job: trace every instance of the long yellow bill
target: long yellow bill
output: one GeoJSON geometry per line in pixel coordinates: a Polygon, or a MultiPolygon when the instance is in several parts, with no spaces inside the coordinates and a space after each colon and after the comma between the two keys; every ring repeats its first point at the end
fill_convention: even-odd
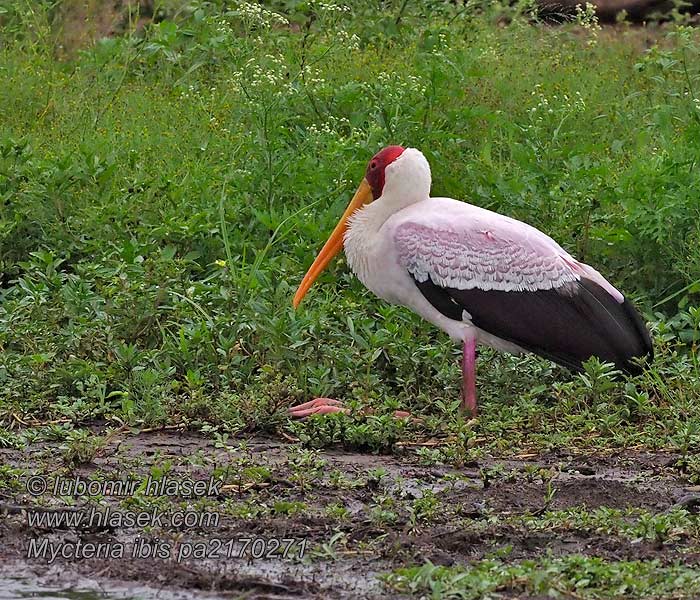
{"type": "Polygon", "coordinates": [[[349,219],[355,211],[373,199],[371,188],[367,180],[363,179],[357,190],[335,228],[315,260],[305,275],[297,290],[293,299],[293,307],[296,309],[305,295],[322,272],[338,252],[342,249],[349,219]]]}

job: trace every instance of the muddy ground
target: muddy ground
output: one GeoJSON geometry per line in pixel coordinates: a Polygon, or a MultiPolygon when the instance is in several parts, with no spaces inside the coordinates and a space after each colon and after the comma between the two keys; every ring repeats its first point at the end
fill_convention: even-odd
{"type": "Polygon", "coordinates": [[[35,444],[24,450],[0,449],[3,472],[0,482],[0,563],[7,569],[22,569],[46,580],[74,580],[81,576],[104,581],[136,581],[156,588],[193,590],[231,597],[266,599],[301,598],[399,598],[377,575],[428,560],[441,565],[463,564],[506,551],[511,559],[577,553],[594,555],[613,560],[657,558],[665,564],[678,559],[691,565],[700,563],[700,549],[692,539],[663,543],[564,529],[537,532],[504,522],[516,515],[541,515],[545,510],[572,507],[642,508],[656,515],[681,504],[693,510],[698,489],[685,482],[674,465],[679,457],[669,453],[622,452],[605,456],[568,454],[528,455],[501,460],[489,458],[458,468],[423,464],[411,450],[405,456],[358,454],[335,450],[307,452],[284,439],[219,440],[218,444],[198,434],[175,430],[144,433],[124,430],[110,436],[91,461],[76,467],[66,463],[66,448],[60,444],[35,444]],[[41,506],[70,511],[92,505],[115,512],[189,510],[198,514],[215,512],[220,520],[217,525],[130,527],[126,524],[66,526],[29,525],[27,508],[41,506]],[[125,496],[55,496],[50,489],[56,480],[116,480],[141,482],[149,475],[176,481],[222,479],[212,495],[195,499],[136,492],[125,496]],[[26,558],[33,539],[35,546],[48,539],[53,548],[74,547],[79,543],[123,544],[127,551],[122,558],[50,558],[26,558]],[[130,558],[130,554],[139,539],[169,548],[170,558],[130,558]],[[275,538],[307,540],[303,559],[293,544],[286,559],[271,551],[275,538]],[[176,560],[180,548],[203,541],[209,555],[176,560]],[[246,550],[241,558],[243,538],[262,538],[268,558],[246,550]],[[48,491],[27,493],[29,476],[47,477],[48,491]],[[214,559],[211,543],[215,539],[236,541],[214,559]],[[426,492],[433,502],[419,502],[426,492]]]}

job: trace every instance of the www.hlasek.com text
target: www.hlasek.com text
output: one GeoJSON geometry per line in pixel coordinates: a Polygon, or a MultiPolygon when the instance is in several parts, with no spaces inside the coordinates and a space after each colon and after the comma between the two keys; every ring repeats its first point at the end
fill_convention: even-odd
{"type": "Polygon", "coordinates": [[[28,510],[26,514],[27,525],[31,528],[50,529],[106,529],[160,527],[189,528],[215,528],[219,526],[220,515],[215,512],[193,510],[171,511],[166,511],[155,508],[141,511],[129,511],[113,510],[109,507],[101,508],[92,507],[79,510],[58,510],[46,511],[39,508],[28,510]]]}

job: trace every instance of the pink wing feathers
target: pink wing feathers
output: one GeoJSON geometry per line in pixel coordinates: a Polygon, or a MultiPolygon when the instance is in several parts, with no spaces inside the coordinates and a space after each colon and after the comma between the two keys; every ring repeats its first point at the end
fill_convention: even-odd
{"type": "Polygon", "coordinates": [[[395,227],[394,238],[400,263],[420,283],[430,278],[436,285],[458,289],[473,289],[507,291],[534,291],[560,288],[583,277],[593,280],[621,303],[624,299],[623,295],[601,276],[595,269],[577,261],[550,238],[538,230],[524,223],[481,209],[462,204],[471,209],[467,219],[458,218],[450,224],[441,219],[436,223],[420,223],[418,219],[408,220],[395,227]],[[498,218],[489,219],[491,215],[498,218]]]}

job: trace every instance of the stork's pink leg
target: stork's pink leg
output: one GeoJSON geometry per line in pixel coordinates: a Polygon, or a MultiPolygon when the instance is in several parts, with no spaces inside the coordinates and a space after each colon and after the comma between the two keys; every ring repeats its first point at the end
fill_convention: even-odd
{"type": "Polygon", "coordinates": [[[472,337],[464,339],[462,368],[463,382],[463,388],[462,409],[473,417],[476,417],[477,413],[476,382],[476,339],[472,337]]]}

